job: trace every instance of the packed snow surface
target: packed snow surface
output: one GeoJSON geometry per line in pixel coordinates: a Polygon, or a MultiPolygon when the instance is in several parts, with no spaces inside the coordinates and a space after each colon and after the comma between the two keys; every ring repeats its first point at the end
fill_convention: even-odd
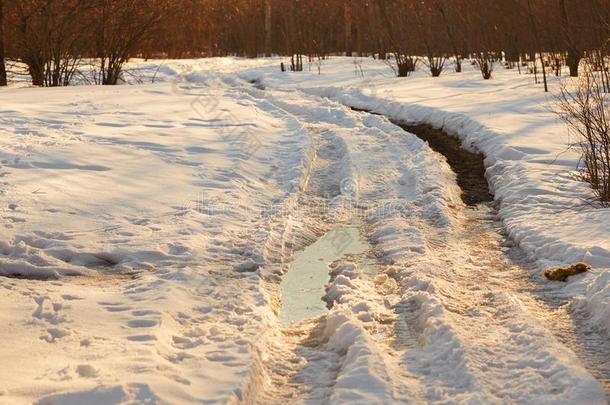
{"type": "Polygon", "coordinates": [[[568,148],[567,132],[549,108],[553,99],[533,84],[532,77],[498,69],[492,81],[483,81],[475,70],[432,79],[422,72],[398,80],[385,62],[344,58],[329,59],[303,73],[280,73],[279,58],[255,60],[224,58],[190,61],[134,62],[129,66],[142,77],[143,84],[112,87],[81,86],[56,89],[11,88],[0,91],[0,286],[1,290],[0,403],[74,404],[191,403],[607,403],[603,388],[570,346],[559,340],[549,326],[558,317],[580,316],[606,336],[610,335],[610,211],[590,203],[591,191],[573,176],[579,156],[568,148]],[[352,111],[349,107],[369,110],[398,121],[432,124],[460,138],[465,147],[485,154],[486,175],[496,199],[497,218],[509,241],[520,249],[531,266],[528,273],[505,264],[500,233],[482,226],[474,215],[487,216],[464,206],[449,164],[422,141],[379,116],[352,111]],[[280,317],[282,279],[301,250],[338,226],[358,226],[370,245],[366,258],[343,255],[328,265],[329,275],[323,298],[327,314],[283,327],[280,317]],[[593,271],[573,277],[565,284],[548,282],[541,275],[546,267],[579,261],[593,264],[593,271]],[[524,292],[541,284],[570,306],[555,310],[524,292]]]}

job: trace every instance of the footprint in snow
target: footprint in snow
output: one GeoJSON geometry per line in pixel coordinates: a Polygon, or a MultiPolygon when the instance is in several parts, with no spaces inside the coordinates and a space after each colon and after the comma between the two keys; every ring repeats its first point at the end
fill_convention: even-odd
{"type": "Polygon", "coordinates": [[[150,224],[150,220],[145,218],[128,218],[128,221],[134,225],[143,226],[149,225],[150,224]]]}
{"type": "Polygon", "coordinates": [[[107,312],[124,312],[128,311],[132,309],[132,307],[128,306],[110,306],[105,308],[107,312]]]}
{"type": "Polygon", "coordinates": [[[98,304],[104,307],[105,307],[106,311],[111,312],[121,312],[128,311],[132,309],[132,307],[120,302],[114,302],[100,301],[102,302],[98,302],[98,304]]]}
{"type": "Polygon", "coordinates": [[[173,344],[174,347],[184,350],[194,348],[199,346],[203,344],[203,340],[201,338],[195,339],[191,339],[187,337],[181,336],[172,336],[173,344]]]}
{"type": "Polygon", "coordinates": [[[46,341],[49,343],[53,343],[62,338],[66,336],[70,335],[70,331],[68,329],[60,328],[50,328],[46,330],[48,334],[40,337],[41,339],[46,341]]]}
{"type": "Polygon", "coordinates": [[[217,352],[211,352],[206,354],[205,356],[207,360],[214,362],[221,362],[225,363],[234,361],[238,360],[236,357],[220,351],[215,351],[217,352]]]}
{"type": "Polygon", "coordinates": [[[80,300],[84,299],[83,298],[75,295],[65,294],[61,296],[62,298],[63,299],[67,301],[80,300]]]}
{"type": "Polygon", "coordinates": [[[55,325],[66,322],[67,320],[66,316],[60,312],[63,308],[63,303],[54,303],[47,297],[43,296],[33,297],[33,298],[38,307],[35,310],[32,314],[32,318],[33,317],[51,324],[55,325]]]}
{"type": "Polygon", "coordinates": [[[79,376],[83,378],[94,378],[98,376],[99,374],[97,370],[92,366],[87,364],[83,364],[76,367],[76,371],[79,376]]]}
{"type": "Polygon", "coordinates": [[[178,375],[174,375],[170,377],[175,380],[177,382],[184,385],[191,385],[191,384],[190,380],[178,375]]]}
{"type": "Polygon", "coordinates": [[[132,310],[132,315],[140,317],[139,316],[157,315],[161,315],[160,312],[153,310],[134,310],[133,312],[132,310]]]}
{"type": "Polygon", "coordinates": [[[134,319],[127,322],[128,327],[133,328],[148,328],[153,327],[159,325],[159,321],[158,320],[150,319],[134,319]]]}
{"type": "Polygon", "coordinates": [[[23,218],[22,218],[11,216],[5,216],[4,219],[13,223],[24,223],[27,221],[23,218]]]}
{"type": "Polygon", "coordinates": [[[156,341],[157,337],[151,334],[143,334],[141,335],[135,335],[129,336],[128,335],[127,340],[134,342],[138,342],[142,343],[143,342],[147,342],[156,341]]]}

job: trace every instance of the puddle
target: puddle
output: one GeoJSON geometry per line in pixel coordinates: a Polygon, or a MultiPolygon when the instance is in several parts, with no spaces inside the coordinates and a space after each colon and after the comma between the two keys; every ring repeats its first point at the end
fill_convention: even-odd
{"type": "Polygon", "coordinates": [[[363,255],[358,260],[358,264],[366,274],[372,275],[377,273],[372,261],[363,256],[370,250],[371,246],[363,237],[358,226],[351,226],[340,226],[328,232],[314,243],[297,254],[288,271],[284,276],[281,283],[282,300],[280,314],[280,319],[285,327],[293,323],[323,315],[328,311],[326,302],[321,299],[326,293],[325,288],[330,279],[330,263],[350,255],[363,255]]]}

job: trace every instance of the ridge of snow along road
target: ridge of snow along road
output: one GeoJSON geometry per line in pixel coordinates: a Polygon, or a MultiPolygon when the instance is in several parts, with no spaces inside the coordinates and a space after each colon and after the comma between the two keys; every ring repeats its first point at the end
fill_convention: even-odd
{"type": "MultiPolygon", "coordinates": [[[[546,268],[583,261],[593,265],[593,271],[572,278],[567,285],[559,287],[577,310],[588,313],[593,323],[610,335],[610,209],[599,208],[590,203],[592,193],[586,184],[573,177],[580,157],[569,147],[570,141],[567,130],[552,111],[552,96],[547,97],[539,87],[534,86],[532,76],[520,76],[514,71],[497,70],[492,81],[482,81],[475,70],[458,74],[447,71],[439,78],[432,78],[419,71],[411,77],[400,79],[392,77],[385,63],[363,59],[364,77],[353,77],[353,61],[348,58],[335,58],[323,64],[322,75],[308,73],[288,75],[276,72],[274,66],[236,70],[245,80],[256,80],[268,88],[299,89],[307,93],[330,98],[345,105],[375,112],[399,121],[430,124],[460,138],[465,148],[485,154],[486,175],[499,208],[499,213],[509,237],[538,263],[540,283],[548,283],[541,276],[546,268]]],[[[552,91],[558,90],[557,79],[551,79],[552,91]]]]}

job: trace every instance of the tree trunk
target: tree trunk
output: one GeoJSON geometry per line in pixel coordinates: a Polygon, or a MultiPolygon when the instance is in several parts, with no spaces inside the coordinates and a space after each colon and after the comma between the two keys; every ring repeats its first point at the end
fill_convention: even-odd
{"type": "MultiPolygon", "coordinates": [[[[548,87],[546,75],[546,69],[545,62],[543,56],[543,50],[539,36],[534,14],[532,8],[531,0],[528,0],[527,5],[528,3],[528,8],[532,30],[537,47],[539,51],[539,56],[541,64],[543,76],[544,86],[545,92],[548,92],[548,87]]],[[[534,67],[536,67],[536,54],[535,51],[533,55],[534,67]]]]}
{"type": "Polygon", "coordinates": [[[583,55],[576,51],[570,50],[569,52],[568,50],[567,60],[567,64],[569,68],[570,76],[573,77],[578,77],[579,73],[579,65],[583,55]]]}
{"type": "Polygon", "coordinates": [[[102,83],[104,85],[117,85],[120,74],[120,72],[116,69],[109,69],[102,83]]]}
{"type": "Polygon", "coordinates": [[[452,28],[446,13],[444,4],[440,1],[437,1],[436,5],[438,10],[440,13],[444,23],[448,39],[449,39],[456,60],[455,69],[455,73],[461,73],[462,69],[461,56],[456,43],[452,28]]]}
{"type": "Polygon", "coordinates": [[[571,77],[577,77],[579,70],[579,64],[582,57],[582,52],[578,50],[573,37],[574,33],[571,27],[565,2],[565,0],[559,0],[560,13],[561,17],[561,24],[564,42],[568,52],[567,61],[571,77]]]}
{"type": "Polygon", "coordinates": [[[272,57],[272,50],[271,45],[272,35],[272,0],[265,0],[265,57],[272,57]]]}
{"type": "Polygon", "coordinates": [[[0,86],[7,86],[7,78],[5,60],[4,43],[3,20],[4,22],[3,5],[3,0],[0,0],[0,86]]]}
{"type": "Polygon", "coordinates": [[[28,71],[32,79],[32,84],[35,86],[44,86],[45,80],[45,71],[43,63],[39,61],[37,57],[31,57],[25,61],[28,67],[28,71]]]}
{"type": "Polygon", "coordinates": [[[345,48],[346,56],[352,56],[352,46],[353,48],[352,39],[352,11],[351,0],[345,0],[344,7],[345,39],[345,48]]]}
{"type": "Polygon", "coordinates": [[[541,63],[542,67],[543,79],[544,84],[545,92],[548,92],[548,85],[547,81],[546,70],[545,61],[543,56],[543,52],[540,52],[539,56],[541,63]]]}

